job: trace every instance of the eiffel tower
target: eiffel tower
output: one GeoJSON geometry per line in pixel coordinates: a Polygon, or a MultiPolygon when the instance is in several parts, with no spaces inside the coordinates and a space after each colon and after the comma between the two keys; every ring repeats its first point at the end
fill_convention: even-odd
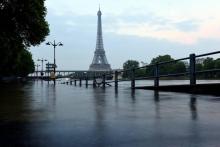
{"type": "Polygon", "coordinates": [[[107,60],[105,53],[103,42],[102,31],[102,25],[101,16],[102,14],[100,10],[100,6],[99,9],[99,10],[97,14],[98,16],[98,22],[97,33],[96,48],[94,54],[93,60],[92,63],[89,68],[89,71],[110,71],[111,69],[111,67],[107,60]]]}

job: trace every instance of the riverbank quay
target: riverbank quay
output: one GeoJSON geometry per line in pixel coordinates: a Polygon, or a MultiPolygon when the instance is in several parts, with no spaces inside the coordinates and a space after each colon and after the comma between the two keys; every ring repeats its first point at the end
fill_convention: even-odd
{"type": "Polygon", "coordinates": [[[163,85],[155,87],[156,86],[139,86],[134,88],[136,89],[153,90],[160,91],[177,92],[187,93],[196,94],[204,94],[220,96],[220,92],[219,87],[220,89],[220,83],[211,83],[207,84],[203,84],[187,85],[163,85]]]}

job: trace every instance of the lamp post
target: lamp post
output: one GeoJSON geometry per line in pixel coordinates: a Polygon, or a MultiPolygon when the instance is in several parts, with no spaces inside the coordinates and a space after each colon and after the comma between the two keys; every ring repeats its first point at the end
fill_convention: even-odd
{"type": "Polygon", "coordinates": [[[41,72],[41,76],[43,76],[43,62],[48,60],[41,58],[43,59],[39,59],[36,61],[41,61],[42,67],[41,72]]]}
{"type": "Polygon", "coordinates": [[[53,42],[47,42],[46,45],[52,45],[54,49],[54,66],[53,64],[54,68],[54,85],[55,83],[55,79],[56,79],[55,75],[56,69],[56,63],[55,52],[56,46],[62,46],[64,45],[60,42],[56,43],[55,39],[53,42]]]}

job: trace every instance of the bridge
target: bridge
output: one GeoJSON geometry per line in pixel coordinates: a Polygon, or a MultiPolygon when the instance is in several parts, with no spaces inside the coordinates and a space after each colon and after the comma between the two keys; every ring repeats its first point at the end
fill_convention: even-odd
{"type": "MultiPolygon", "coordinates": [[[[220,83],[216,83],[212,84],[208,83],[202,84],[197,84],[197,77],[202,74],[209,73],[213,73],[215,74],[220,72],[220,69],[196,70],[196,62],[198,58],[219,54],[220,50],[215,52],[212,52],[204,54],[197,55],[195,54],[191,54],[187,57],[165,62],[159,62],[155,64],[146,65],[141,67],[128,69],[129,70],[120,70],[106,71],[108,72],[102,71],[88,71],[64,70],[60,70],[56,71],[56,78],[70,78],[70,85],[74,80],[75,86],[78,80],[81,87],[82,83],[82,80],[85,80],[85,85],[87,86],[89,85],[88,80],[92,80],[93,87],[104,87],[113,85],[117,88],[119,82],[127,81],[131,81],[131,89],[141,89],[158,90],[165,91],[184,92],[195,93],[220,94],[219,89],[220,83]],[[180,73],[174,73],[160,74],[160,67],[172,64],[178,63],[180,61],[184,61],[189,63],[186,72],[180,73]],[[160,80],[164,78],[172,78],[184,77],[189,79],[189,84],[179,85],[172,85],[160,86],[160,80]],[[154,86],[136,86],[135,83],[138,80],[154,80],[154,86]],[[136,73],[140,70],[150,71],[149,70],[153,71],[153,75],[150,76],[138,77],[136,73]],[[130,75],[126,78],[123,78],[123,75],[130,75]],[[99,78],[99,82],[97,82],[98,80],[99,78]]],[[[30,74],[30,78],[45,78],[45,79],[50,77],[48,71],[43,71],[44,77],[38,76],[41,71],[37,71],[31,75],[30,74]]]]}
{"type": "MultiPolygon", "coordinates": [[[[81,79],[79,78],[85,79],[87,77],[88,79],[92,79],[91,78],[100,76],[104,74],[108,74],[111,75],[114,71],[115,70],[109,71],[96,71],[80,70],[56,70],[55,74],[56,76],[55,78],[57,79],[64,78],[81,79]]],[[[40,78],[38,79],[42,78],[45,79],[50,78],[48,79],[52,80],[51,77],[51,73],[53,73],[53,71],[49,71],[46,70],[42,71],[35,71],[35,72],[30,74],[29,77],[30,78],[40,78]]]]}

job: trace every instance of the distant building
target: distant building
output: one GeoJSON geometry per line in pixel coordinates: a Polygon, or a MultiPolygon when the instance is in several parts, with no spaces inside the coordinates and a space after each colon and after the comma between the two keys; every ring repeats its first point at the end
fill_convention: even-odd
{"type": "Polygon", "coordinates": [[[111,67],[107,60],[105,53],[103,42],[102,31],[102,25],[101,16],[102,14],[99,7],[99,10],[97,14],[98,16],[98,22],[97,33],[96,48],[94,54],[93,60],[92,63],[89,68],[89,71],[110,71],[111,69],[111,67]]]}

